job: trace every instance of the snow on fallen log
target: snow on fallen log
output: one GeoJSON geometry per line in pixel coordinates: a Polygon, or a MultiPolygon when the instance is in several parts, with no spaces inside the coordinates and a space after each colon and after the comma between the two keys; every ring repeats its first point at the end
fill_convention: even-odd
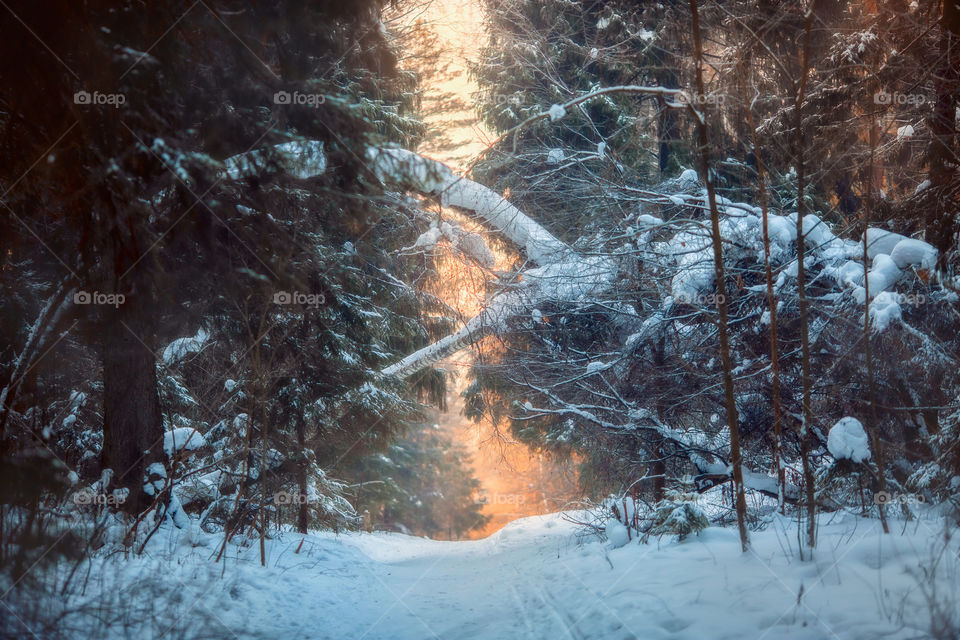
{"type": "Polygon", "coordinates": [[[489,227],[501,233],[534,261],[541,265],[559,260],[573,252],[570,248],[496,192],[467,178],[458,176],[448,167],[441,162],[429,159],[404,149],[369,147],[367,153],[373,171],[384,183],[405,188],[422,194],[440,196],[443,206],[456,206],[471,212],[489,227]]]}
{"type": "MultiPolygon", "coordinates": [[[[469,212],[487,227],[502,234],[539,266],[527,272],[524,283],[518,290],[494,299],[487,308],[458,331],[409,355],[381,371],[383,375],[406,377],[429,366],[489,334],[505,328],[510,317],[528,312],[537,301],[545,299],[562,300],[578,299],[595,293],[609,282],[614,271],[613,264],[602,258],[584,258],[496,192],[467,178],[458,176],[444,164],[404,149],[369,147],[366,152],[370,169],[385,185],[426,195],[439,196],[444,206],[456,206],[469,212]]],[[[327,167],[322,142],[306,140],[289,142],[274,146],[271,151],[256,150],[228,158],[225,163],[227,178],[237,179],[257,170],[271,160],[279,160],[292,175],[304,180],[322,174],[327,167]]],[[[439,238],[440,233],[429,232],[419,237],[415,246],[427,246],[439,238]]],[[[483,263],[487,261],[481,247],[461,246],[462,250],[472,254],[483,263]]],[[[464,239],[458,236],[455,240],[462,244],[464,239]]]]}
{"type": "MultiPolygon", "coordinates": [[[[425,195],[440,196],[444,206],[456,206],[472,212],[489,227],[501,233],[534,261],[541,265],[555,261],[571,253],[570,248],[496,192],[467,178],[458,176],[445,164],[401,148],[368,147],[366,153],[370,168],[380,181],[390,186],[400,187],[425,195]]],[[[304,180],[325,173],[327,164],[321,141],[304,140],[284,143],[272,147],[269,151],[256,150],[230,157],[224,161],[226,178],[238,179],[262,169],[271,159],[281,162],[288,173],[304,180]]]]}
{"type": "Polygon", "coordinates": [[[494,332],[496,311],[488,308],[466,323],[460,330],[408,355],[398,362],[382,370],[381,375],[390,376],[406,377],[426,368],[494,332]]]}
{"type": "Polygon", "coordinates": [[[493,298],[484,310],[465,324],[460,330],[408,355],[400,361],[382,370],[382,375],[404,377],[409,376],[478,341],[484,337],[506,330],[510,319],[526,315],[540,303],[547,300],[568,302],[589,299],[609,284],[615,271],[611,261],[598,257],[584,257],[571,253],[566,256],[566,260],[527,270],[524,274],[524,281],[517,289],[493,298]]]}
{"type": "MultiPolygon", "coordinates": [[[[462,208],[487,227],[507,238],[538,266],[526,271],[522,289],[492,300],[487,309],[455,333],[404,358],[381,372],[388,375],[410,375],[476,340],[506,326],[506,318],[529,312],[541,300],[571,301],[595,294],[606,288],[616,270],[608,259],[582,256],[493,190],[455,173],[442,163],[401,148],[368,147],[365,153],[372,173],[387,186],[438,197],[444,205],[462,208]]],[[[869,257],[873,263],[869,272],[870,298],[879,303],[870,315],[875,330],[882,331],[900,319],[898,301],[882,294],[894,287],[909,267],[930,268],[936,261],[936,249],[924,242],[872,227],[866,231],[869,257]]],[[[823,219],[811,214],[804,216],[803,229],[808,241],[808,259],[823,262],[825,277],[833,280],[840,291],[851,291],[855,302],[865,303],[861,243],[837,237],[823,219]]],[[[674,302],[691,303],[715,291],[709,229],[696,226],[679,232],[664,245],[676,267],[670,286],[674,302]]],[[[271,160],[281,162],[290,174],[305,180],[325,172],[327,165],[322,142],[307,140],[278,144],[269,151],[257,150],[229,158],[225,163],[228,178],[238,178],[271,160]]],[[[747,258],[759,261],[763,254],[760,211],[754,206],[720,198],[721,234],[726,245],[725,258],[731,261],[747,258]]],[[[783,263],[793,254],[796,237],[796,212],[785,216],[769,215],[772,259],[783,263]]],[[[419,237],[413,248],[429,247],[443,235],[442,229],[432,229],[419,237]]],[[[491,262],[481,247],[468,244],[460,248],[484,264],[491,262]]],[[[781,289],[787,277],[796,277],[796,255],[781,273],[776,286],[781,289]]],[[[637,90],[632,86],[615,90],[637,90]]]]}
{"type": "MultiPolygon", "coordinates": [[[[742,470],[744,486],[747,490],[751,490],[764,495],[775,498],[779,497],[776,477],[752,471],[744,467],[742,470]]],[[[732,481],[732,469],[717,473],[708,471],[694,477],[694,485],[698,493],[703,493],[710,489],[722,484],[732,481]]],[[[794,484],[788,483],[784,487],[784,500],[788,502],[798,502],[801,497],[800,487],[794,484]]]]}
{"type": "Polygon", "coordinates": [[[525,271],[523,285],[516,290],[494,299],[487,308],[458,331],[412,354],[380,372],[385,375],[404,377],[423,369],[481,338],[506,328],[509,319],[529,312],[538,302],[546,299],[563,301],[578,300],[596,293],[609,284],[615,268],[608,259],[597,257],[583,257],[496,192],[467,178],[458,176],[444,164],[403,149],[370,147],[367,153],[374,172],[384,183],[428,195],[439,196],[444,206],[455,206],[470,212],[489,228],[501,233],[539,266],[525,271]]]}

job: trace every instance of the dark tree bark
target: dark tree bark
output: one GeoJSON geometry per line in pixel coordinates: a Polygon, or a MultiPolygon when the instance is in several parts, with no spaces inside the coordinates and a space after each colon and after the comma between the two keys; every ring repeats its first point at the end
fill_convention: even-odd
{"type": "MultiPolygon", "coordinates": [[[[659,144],[658,149],[658,165],[661,176],[675,169],[677,164],[674,155],[674,150],[680,136],[680,125],[679,114],[676,110],[661,106],[658,121],[659,144]]],[[[668,44],[662,47],[656,56],[657,61],[660,71],[655,74],[656,80],[660,86],[669,87],[676,87],[680,86],[678,75],[679,64],[679,57],[668,44]]]]}
{"type": "MultiPolygon", "coordinates": [[[[870,319],[870,288],[869,277],[870,263],[869,259],[867,230],[871,222],[874,204],[873,195],[876,188],[880,184],[874,171],[874,159],[880,136],[879,130],[876,124],[872,124],[870,130],[870,153],[868,167],[868,179],[865,196],[864,219],[863,249],[864,291],[863,345],[866,369],[869,408],[866,428],[877,467],[878,478],[877,483],[877,490],[882,493],[886,493],[886,479],[885,464],[880,435],[876,407],[876,380],[872,344],[872,335],[870,319]]],[[[884,504],[878,502],[878,510],[884,533],[890,533],[884,504]]]]}
{"type": "Polygon", "coordinates": [[[946,265],[947,253],[952,247],[956,226],[956,215],[958,204],[958,185],[954,175],[957,159],[955,113],[960,95],[960,6],[953,0],[944,0],[940,26],[940,67],[936,74],[936,104],[929,122],[931,132],[929,177],[934,201],[928,209],[926,222],[927,240],[939,250],[939,268],[943,269],[946,265]]]}
{"type": "Polygon", "coordinates": [[[142,491],[145,467],[160,459],[163,433],[162,418],[157,386],[156,363],[152,347],[152,322],[148,299],[139,298],[135,293],[128,296],[123,305],[105,308],[103,348],[104,412],[104,439],[102,453],[102,467],[114,470],[113,486],[129,488],[130,493],[124,504],[125,510],[132,513],[140,512],[151,504],[153,498],[142,491]]]}
{"type": "MultiPolygon", "coordinates": [[[[670,164],[672,150],[677,141],[678,135],[678,115],[674,109],[666,108],[662,108],[660,114],[659,121],[660,137],[658,157],[659,169],[662,176],[672,170],[670,164]]],[[[667,86],[677,86],[676,84],[672,84],[667,86]]]]}
{"type": "Polygon", "coordinates": [[[305,455],[306,446],[305,439],[305,430],[304,419],[302,413],[298,413],[296,417],[296,434],[299,459],[296,474],[299,495],[297,519],[297,526],[300,533],[306,534],[308,526],[307,483],[307,459],[305,455]]]}

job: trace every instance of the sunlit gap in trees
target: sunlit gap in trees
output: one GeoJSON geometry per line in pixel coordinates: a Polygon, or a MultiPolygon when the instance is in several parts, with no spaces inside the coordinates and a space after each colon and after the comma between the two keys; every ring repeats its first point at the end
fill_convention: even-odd
{"type": "MultiPolygon", "coordinates": [[[[475,101],[478,88],[466,69],[486,35],[483,11],[478,0],[435,0],[406,5],[392,19],[408,27],[406,51],[414,52],[400,64],[421,74],[421,102],[427,133],[418,151],[464,173],[472,161],[495,138],[478,119],[475,101]]],[[[516,518],[555,511],[576,496],[576,475],[572,465],[550,460],[512,439],[506,424],[498,425],[487,415],[477,425],[463,415],[464,401],[462,394],[469,383],[468,370],[479,359],[496,360],[499,342],[492,336],[438,364],[448,372],[447,411],[434,413],[434,422],[471,455],[475,475],[482,484],[482,491],[474,497],[483,505],[482,513],[492,517],[483,529],[471,532],[470,538],[486,537],[516,518]]],[[[470,232],[483,234],[497,261],[492,269],[486,269],[458,254],[448,245],[437,245],[436,274],[424,287],[448,306],[460,324],[477,315],[484,305],[495,273],[509,272],[518,256],[514,250],[459,213],[433,204],[428,210],[470,232]]]]}

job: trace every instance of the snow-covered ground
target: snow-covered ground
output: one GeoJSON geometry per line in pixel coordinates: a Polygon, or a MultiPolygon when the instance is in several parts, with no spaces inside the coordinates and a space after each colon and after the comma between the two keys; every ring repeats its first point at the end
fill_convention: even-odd
{"type": "MultiPolygon", "coordinates": [[[[505,638],[718,639],[927,638],[933,601],[958,623],[960,564],[957,541],[946,543],[935,519],[894,523],[895,532],[884,536],[876,520],[824,514],[814,562],[800,561],[795,520],[777,517],[753,535],[753,551],[741,554],[736,530],[712,527],[681,542],[667,538],[615,548],[595,538],[581,538],[582,531],[558,514],[519,519],[485,540],[446,543],[392,533],[314,533],[305,537],[292,533],[267,543],[267,567],[260,567],[258,545],[228,550],[226,563],[212,562],[221,537],[164,528],[152,539],[143,558],[100,558],[100,573],[122,607],[132,608],[139,596],[150,599],[151,620],[135,613],[114,637],[184,637],[338,639],[505,638]],[[935,578],[922,570],[939,557],[935,578]]],[[[104,596],[92,587],[84,597],[103,604],[104,596]]]]}

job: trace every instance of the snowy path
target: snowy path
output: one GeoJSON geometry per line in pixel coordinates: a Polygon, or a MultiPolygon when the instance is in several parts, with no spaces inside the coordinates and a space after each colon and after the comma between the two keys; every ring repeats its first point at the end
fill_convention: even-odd
{"type": "MultiPolygon", "coordinates": [[[[931,558],[930,548],[938,539],[933,522],[910,522],[906,532],[882,537],[876,521],[843,516],[821,526],[821,545],[815,562],[801,562],[796,556],[796,533],[787,521],[777,521],[754,536],[755,551],[741,556],[735,530],[711,528],[698,538],[611,549],[595,540],[578,544],[573,526],[554,515],[520,519],[484,541],[442,542],[394,534],[308,535],[299,555],[294,553],[301,537],[292,533],[268,545],[268,567],[260,568],[256,544],[228,563],[223,580],[219,565],[182,560],[215,542],[198,539],[199,547],[180,546],[175,576],[199,599],[191,606],[189,593],[183,598],[195,614],[209,614],[219,637],[311,639],[587,639],[736,639],[740,640],[918,638],[929,624],[929,610],[917,584],[918,564],[931,558]]],[[[941,567],[941,593],[957,595],[960,564],[953,542],[941,567]]]]}

